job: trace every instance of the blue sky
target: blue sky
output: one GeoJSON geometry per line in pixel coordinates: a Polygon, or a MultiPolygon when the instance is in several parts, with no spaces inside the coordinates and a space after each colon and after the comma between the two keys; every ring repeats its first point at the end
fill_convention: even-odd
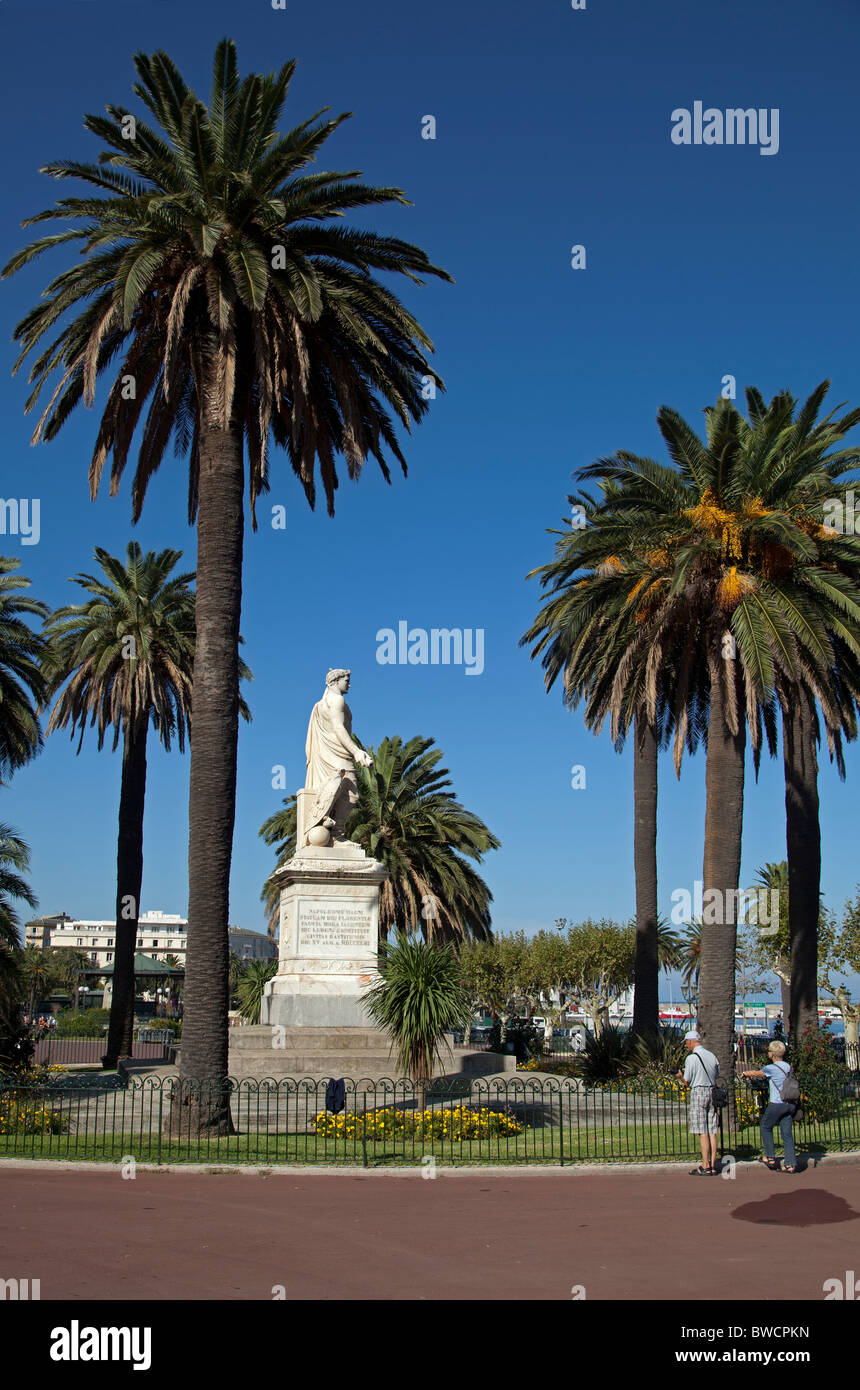
{"type": "MultiPolygon", "coordinates": [[[[551,554],[547,529],[563,523],[572,470],[620,447],[659,455],[656,409],[669,403],[698,425],[727,373],[769,395],[786,386],[799,396],[830,376],[834,402],[858,402],[857,282],[856,75],[860,14],[849,0],[723,0],[691,6],[688,0],[591,0],[578,12],[565,0],[345,4],[192,3],[5,2],[0,13],[0,137],[5,173],[0,253],[4,259],[22,244],[21,219],[53,201],[55,186],[36,171],[47,159],[95,156],[81,115],[130,100],[133,51],[165,47],[204,96],[216,41],[234,36],[244,71],[300,60],[285,118],[293,125],[324,105],[356,113],[329,142],[326,167],[363,170],[368,181],[402,186],[415,205],[374,216],[381,230],[419,243],[457,279],[404,294],[436,342],[435,363],[448,387],[406,445],[410,476],[388,487],[370,466],[357,487],[342,479],[335,520],[311,512],[283,460],[276,455],[258,534],[247,534],[243,618],[254,722],[241,733],[231,921],[261,929],[259,890],[273,860],[256,831],[284,795],[272,788],[272,767],[285,764],[289,788],[302,784],[306,719],[330,665],[352,667],[354,727],[366,744],[390,734],[434,736],[462,801],[486,820],[503,844],[485,863],[499,929],[546,927],[557,916],[628,916],[632,911],[632,760],[586,732],[516,643],[534,613],[538,588],[523,577],[551,554]],[[675,146],[670,139],[672,110],[704,106],[779,109],[779,153],[764,157],[756,147],[675,146]],[[412,626],[484,629],[485,669],[377,664],[376,631],[402,621],[412,626]],[[286,530],[271,529],[271,506],[286,506],[286,530]],[[571,269],[572,245],[586,246],[586,270],[571,269]],[[586,789],[570,788],[572,765],[586,766],[586,789]],[[436,140],[421,139],[423,116],[436,117],[436,140]]],[[[10,379],[12,327],[64,262],[62,251],[2,285],[3,495],[41,499],[40,544],[2,537],[5,553],[20,553],[35,594],[54,607],[77,597],[67,577],[91,568],[95,544],[120,553],[131,537],[129,489],[89,502],[86,472],[98,416],[83,411],[54,443],[30,449],[24,378],[10,379]]],[[[2,815],[30,841],[40,910],[106,918],[113,912],[119,757],[56,735],[2,795],[2,815]]],[[[142,906],[186,911],[187,758],[151,750],[142,906]]],[[[660,908],[701,875],[705,762],[687,761],[679,784],[666,762],[660,788],[660,908]]],[[[822,771],[823,886],[829,905],[839,906],[860,878],[854,808],[860,764],[852,748],[844,786],[825,759],[822,771]]],[[[748,778],[742,881],[785,852],[781,763],[748,778]]],[[[144,548],[179,546],[193,569],[195,539],[185,520],[185,465],[168,458],[151,487],[137,535],[144,548]]]]}

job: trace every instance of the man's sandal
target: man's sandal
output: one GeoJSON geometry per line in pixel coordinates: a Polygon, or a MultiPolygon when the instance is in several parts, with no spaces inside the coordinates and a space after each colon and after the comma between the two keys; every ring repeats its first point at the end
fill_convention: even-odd
{"type": "Polygon", "coordinates": [[[772,1171],[779,1171],[779,1164],[775,1159],[771,1160],[765,1157],[760,1156],[757,1161],[772,1171]]]}
{"type": "Polygon", "coordinates": [[[706,1168],[701,1164],[696,1168],[690,1171],[690,1175],[695,1176],[711,1176],[715,1174],[715,1170],[712,1168],[706,1168]]]}

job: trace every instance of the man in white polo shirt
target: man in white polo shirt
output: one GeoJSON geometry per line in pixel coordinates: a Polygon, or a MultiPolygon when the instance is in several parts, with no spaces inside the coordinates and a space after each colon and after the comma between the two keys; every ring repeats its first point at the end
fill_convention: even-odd
{"type": "Polygon", "coordinates": [[[689,1123],[690,1133],[699,1135],[702,1160],[700,1165],[690,1173],[696,1176],[713,1176],[717,1174],[717,1159],[719,1124],[719,1112],[713,1104],[711,1088],[719,1076],[719,1063],[717,1057],[702,1045],[701,1036],[696,1030],[690,1030],[685,1035],[685,1044],[688,1054],[683,1074],[679,1071],[677,1075],[689,1088],[689,1123]]]}

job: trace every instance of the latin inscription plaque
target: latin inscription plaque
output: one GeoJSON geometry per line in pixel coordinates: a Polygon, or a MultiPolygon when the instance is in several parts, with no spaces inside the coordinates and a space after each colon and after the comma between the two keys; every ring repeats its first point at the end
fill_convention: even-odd
{"type": "Polygon", "coordinates": [[[325,899],[320,901],[301,901],[299,907],[297,954],[301,957],[314,957],[347,958],[366,955],[374,950],[372,913],[369,907],[354,900],[325,899]]]}

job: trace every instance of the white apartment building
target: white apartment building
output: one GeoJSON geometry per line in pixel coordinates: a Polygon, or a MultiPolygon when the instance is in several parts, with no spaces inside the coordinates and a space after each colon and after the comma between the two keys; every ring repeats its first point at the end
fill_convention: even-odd
{"type": "MultiPolygon", "coordinates": [[[[71,948],[85,951],[95,966],[111,965],[114,958],[116,923],[112,921],[68,918],[65,914],[31,920],[25,927],[25,945],[41,948],[71,948]]],[[[187,919],[157,909],[141,913],[138,923],[136,951],[159,961],[173,956],[184,966],[187,937],[187,919]]],[[[264,934],[237,927],[229,927],[230,951],[244,959],[271,958],[276,954],[276,946],[264,934]]]]}
{"type": "MultiPolygon", "coordinates": [[[[39,919],[27,923],[25,929],[25,944],[46,948],[70,948],[86,951],[94,965],[110,965],[114,960],[116,921],[67,918],[62,916],[54,918],[39,919]]],[[[138,921],[136,951],[161,960],[174,955],[183,963],[185,954],[187,935],[187,920],[176,914],[168,914],[158,910],[143,912],[138,921]]]]}

